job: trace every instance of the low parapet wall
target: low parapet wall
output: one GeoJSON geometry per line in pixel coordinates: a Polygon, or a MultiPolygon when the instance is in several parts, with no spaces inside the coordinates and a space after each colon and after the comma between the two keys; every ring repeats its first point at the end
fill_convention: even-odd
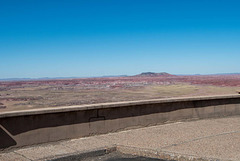
{"type": "Polygon", "coordinates": [[[98,104],[64,107],[43,109],[0,113],[0,149],[4,149],[12,147],[16,147],[68,139],[113,132],[133,128],[142,127],[166,123],[191,119],[198,119],[218,117],[238,115],[240,114],[240,95],[229,95],[225,96],[200,97],[184,98],[159,99],[138,101],[111,103],[98,104]]]}

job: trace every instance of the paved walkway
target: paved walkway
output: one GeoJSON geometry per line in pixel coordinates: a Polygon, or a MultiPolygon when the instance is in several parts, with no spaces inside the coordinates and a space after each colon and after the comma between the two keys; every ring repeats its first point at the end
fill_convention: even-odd
{"type": "Polygon", "coordinates": [[[240,161],[240,116],[237,117],[222,118],[214,119],[200,120],[188,122],[180,122],[143,128],[102,135],[63,141],[39,145],[17,149],[0,153],[0,161],[15,160],[21,161],[38,160],[42,160],[64,155],[74,154],[101,148],[106,147],[119,147],[120,151],[136,153],[139,151],[147,155],[147,150],[153,154],[169,154],[170,156],[174,156],[180,160],[182,156],[192,159],[195,158],[201,158],[217,160],[233,160],[240,161]]]}

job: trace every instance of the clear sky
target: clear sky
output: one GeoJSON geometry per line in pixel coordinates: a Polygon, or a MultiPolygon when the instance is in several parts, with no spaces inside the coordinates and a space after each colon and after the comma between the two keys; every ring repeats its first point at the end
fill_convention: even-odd
{"type": "Polygon", "coordinates": [[[173,74],[200,74],[223,73],[240,73],[240,0],[234,0],[124,0],[14,0],[0,0],[0,78],[21,78],[25,77],[29,78],[48,77],[73,77],[71,76],[83,77],[109,75],[120,75],[124,74],[131,75],[149,71],[154,72],[167,72],[173,74]]]}

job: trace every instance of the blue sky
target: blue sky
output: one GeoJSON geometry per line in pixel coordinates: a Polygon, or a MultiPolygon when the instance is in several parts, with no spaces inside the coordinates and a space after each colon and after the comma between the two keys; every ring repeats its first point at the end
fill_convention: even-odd
{"type": "Polygon", "coordinates": [[[132,75],[147,71],[156,72],[167,72],[173,74],[200,74],[223,73],[233,73],[240,72],[240,1],[226,0],[121,0],[119,1],[113,0],[22,0],[0,0],[0,78],[17,78],[29,77],[33,78],[44,77],[84,77],[108,75],[121,75],[123,74],[132,75]]]}

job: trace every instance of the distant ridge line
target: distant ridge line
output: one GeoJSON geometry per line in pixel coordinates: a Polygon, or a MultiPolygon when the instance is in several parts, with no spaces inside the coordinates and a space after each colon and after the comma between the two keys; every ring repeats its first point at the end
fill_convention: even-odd
{"type": "Polygon", "coordinates": [[[167,76],[202,76],[206,75],[206,76],[223,75],[240,75],[240,73],[226,73],[208,74],[175,74],[177,75],[170,74],[166,72],[155,73],[153,72],[142,72],[141,74],[133,75],[109,75],[101,76],[83,77],[51,77],[33,78],[8,78],[0,79],[0,81],[24,81],[45,80],[49,80],[66,79],[70,79],[93,78],[99,78],[122,77],[150,77],[167,76]]]}

